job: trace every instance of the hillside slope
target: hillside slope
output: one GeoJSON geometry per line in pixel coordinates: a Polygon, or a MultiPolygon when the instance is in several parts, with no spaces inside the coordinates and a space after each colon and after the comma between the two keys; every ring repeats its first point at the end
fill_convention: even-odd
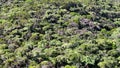
{"type": "Polygon", "coordinates": [[[45,0],[1,0],[0,3],[0,68],[120,68],[120,6],[119,2],[115,2],[96,0],[97,1],[84,0],[80,2],[79,0],[78,1],[68,0],[49,0],[51,1],[45,0]]]}

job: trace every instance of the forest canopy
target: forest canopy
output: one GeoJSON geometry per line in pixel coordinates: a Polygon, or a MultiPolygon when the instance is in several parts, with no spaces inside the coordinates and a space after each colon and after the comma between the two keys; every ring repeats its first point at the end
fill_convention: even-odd
{"type": "Polygon", "coordinates": [[[120,68],[120,0],[0,0],[0,68],[120,68]]]}

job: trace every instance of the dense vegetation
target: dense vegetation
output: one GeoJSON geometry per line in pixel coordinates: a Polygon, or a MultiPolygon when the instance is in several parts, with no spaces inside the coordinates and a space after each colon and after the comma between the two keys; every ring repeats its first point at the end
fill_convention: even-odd
{"type": "Polygon", "coordinates": [[[78,1],[70,0],[0,0],[0,68],[120,68],[120,5],[119,0],[116,2],[112,0],[82,0],[78,1]]]}

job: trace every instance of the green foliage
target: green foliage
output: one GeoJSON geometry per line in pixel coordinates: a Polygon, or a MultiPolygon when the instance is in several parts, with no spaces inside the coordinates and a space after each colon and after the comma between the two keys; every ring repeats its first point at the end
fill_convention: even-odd
{"type": "Polygon", "coordinates": [[[96,1],[90,0],[1,0],[0,3],[0,68],[120,68],[120,11],[120,6],[117,2],[113,2],[110,0],[94,0],[96,1]]]}
{"type": "Polygon", "coordinates": [[[65,68],[76,68],[78,67],[74,66],[66,65],[65,68]]]}
{"type": "Polygon", "coordinates": [[[101,62],[97,64],[102,68],[107,68],[105,67],[109,68],[113,67],[114,68],[117,66],[113,65],[116,63],[115,59],[112,57],[106,57],[108,58],[104,57],[102,58],[105,59],[101,62]]]}

